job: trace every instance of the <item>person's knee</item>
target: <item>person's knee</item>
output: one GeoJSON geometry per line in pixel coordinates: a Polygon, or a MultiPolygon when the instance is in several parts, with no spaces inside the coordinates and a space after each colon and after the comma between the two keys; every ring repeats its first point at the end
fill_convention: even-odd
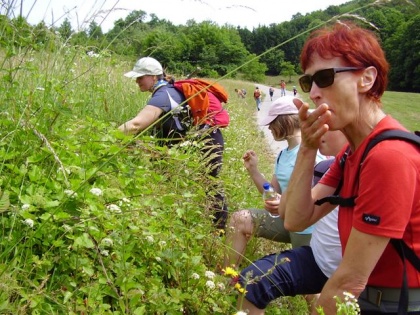
{"type": "Polygon", "coordinates": [[[231,216],[231,218],[229,226],[235,230],[235,232],[239,232],[245,234],[251,234],[253,225],[252,218],[251,214],[249,210],[241,210],[234,212],[231,216]]]}

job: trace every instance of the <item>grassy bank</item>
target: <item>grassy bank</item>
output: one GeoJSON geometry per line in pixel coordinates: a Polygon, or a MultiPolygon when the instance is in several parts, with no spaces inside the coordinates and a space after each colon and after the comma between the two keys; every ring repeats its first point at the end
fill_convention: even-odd
{"type": "MultiPolygon", "coordinates": [[[[0,313],[12,314],[233,314],[238,293],[230,284],[230,279],[218,273],[224,250],[223,238],[212,229],[207,192],[212,183],[203,174],[203,162],[196,142],[170,149],[157,147],[147,131],[134,138],[124,136],[115,129],[120,123],[133,116],[144,106],[148,94],[139,92],[135,83],[122,75],[133,66],[111,56],[91,58],[70,47],[64,46],[54,54],[19,51],[7,56],[1,66],[0,95],[0,230],[2,234],[0,241],[0,313]]],[[[270,178],[273,167],[273,158],[262,133],[256,125],[254,102],[251,95],[254,85],[250,83],[225,80],[221,81],[232,96],[227,106],[231,116],[231,125],[223,131],[226,143],[222,179],[230,211],[251,207],[261,207],[261,199],[243,166],[241,158],[245,150],[253,148],[260,157],[260,170],[270,178]],[[234,97],[236,87],[245,87],[249,93],[245,100],[234,97]]],[[[387,93],[384,99],[385,110],[398,117],[411,129],[418,129],[420,96],[401,93],[387,93]]],[[[268,309],[267,314],[306,314],[306,307],[301,297],[281,299],[268,309]]],[[[251,261],[283,246],[262,240],[253,240],[247,251],[245,260],[251,261]]]]}

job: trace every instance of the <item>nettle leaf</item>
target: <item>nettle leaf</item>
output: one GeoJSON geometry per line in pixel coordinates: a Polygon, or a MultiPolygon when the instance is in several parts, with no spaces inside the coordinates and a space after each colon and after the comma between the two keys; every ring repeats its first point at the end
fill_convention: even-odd
{"type": "Polygon", "coordinates": [[[94,248],[94,244],[93,242],[87,233],[83,233],[83,234],[75,239],[74,244],[75,247],[94,248]]]}
{"type": "Polygon", "coordinates": [[[0,213],[7,211],[10,206],[9,195],[7,192],[2,192],[0,189],[0,213]]]}
{"type": "Polygon", "coordinates": [[[55,200],[49,200],[51,201],[47,201],[45,204],[45,208],[50,208],[57,207],[60,203],[59,201],[55,200]]]}

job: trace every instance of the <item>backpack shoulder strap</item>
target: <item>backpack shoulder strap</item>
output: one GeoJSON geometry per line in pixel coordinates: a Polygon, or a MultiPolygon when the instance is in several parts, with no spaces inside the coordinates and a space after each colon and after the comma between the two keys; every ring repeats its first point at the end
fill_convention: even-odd
{"type": "MultiPolygon", "coordinates": [[[[380,142],[386,140],[403,140],[420,146],[420,134],[419,130],[414,133],[402,130],[387,130],[377,135],[369,142],[362,155],[361,161],[359,165],[359,169],[358,171],[360,174],[360,168],[366,157],[372,148],[380,142]]],[[[355,205],[354,199],[355,201],[356,196],[348,198],[344,198],[339,196],[339,191],[341,190],[343,179],[341,179],[339,184],[334,194],[321,199],[316,201],[314,205],[321,205],[326,202],[330,202],[331,204],[346,207],[350,207],[355,205]]],[[[341,167],[343,168],[350,148],[348,148],[343,156],[342,160],[340,162],[341,167]]]]}
{"type": "Polygon", "coordinates": [[[391,239],[390,242],[399,255],[403,263],[403,277],[401,286],[400,293],[398,308],[398,314],[402,315],[406,315],[408,311],[409,299],[409,292],[407,275],[406,268],[405,260],[407,259],[416,269],[416,270],[420,272],[420,259],[413,250],[409,247],[407,245],[402,239],[391,239]]]}
{"type": "Polygon", "coordinates": [[[361,159],[361,163],[362,163],[371,149],[377,144],[382,141],[387,140],[394,140],[392,139],[402,140],[416,144],[420,147],[420,132],[416,131],[415,133],[408,132],[403,130],[387,130],[383,132],[374,137],[368,144],[363,154],[361,159]]]}

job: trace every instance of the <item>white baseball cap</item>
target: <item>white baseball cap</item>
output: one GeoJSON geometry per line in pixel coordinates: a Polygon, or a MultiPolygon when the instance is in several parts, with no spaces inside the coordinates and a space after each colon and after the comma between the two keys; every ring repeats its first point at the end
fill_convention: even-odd
{"type": "Polygon", "coordinates": [[[293,101],[294,97],[287,96],[283,96],[274,100],[268,112],[268,115],[261,120],[260,125],[264,126],[269,124],[273,121],[279,116],[281,115],[285,115],[298,114],[298,108],[294,105],[293,101]]]}
{"type": "Polygon", "coordinates": [[[140,59],[135,63],[135,64],[132,71],[130,71],[124,74],[124,76],[131,78],[137,78],[146,75],[159,75],[163,74],[163,69],[160,63],[155,59],[151,57],[144,57],[140,59]]]}

